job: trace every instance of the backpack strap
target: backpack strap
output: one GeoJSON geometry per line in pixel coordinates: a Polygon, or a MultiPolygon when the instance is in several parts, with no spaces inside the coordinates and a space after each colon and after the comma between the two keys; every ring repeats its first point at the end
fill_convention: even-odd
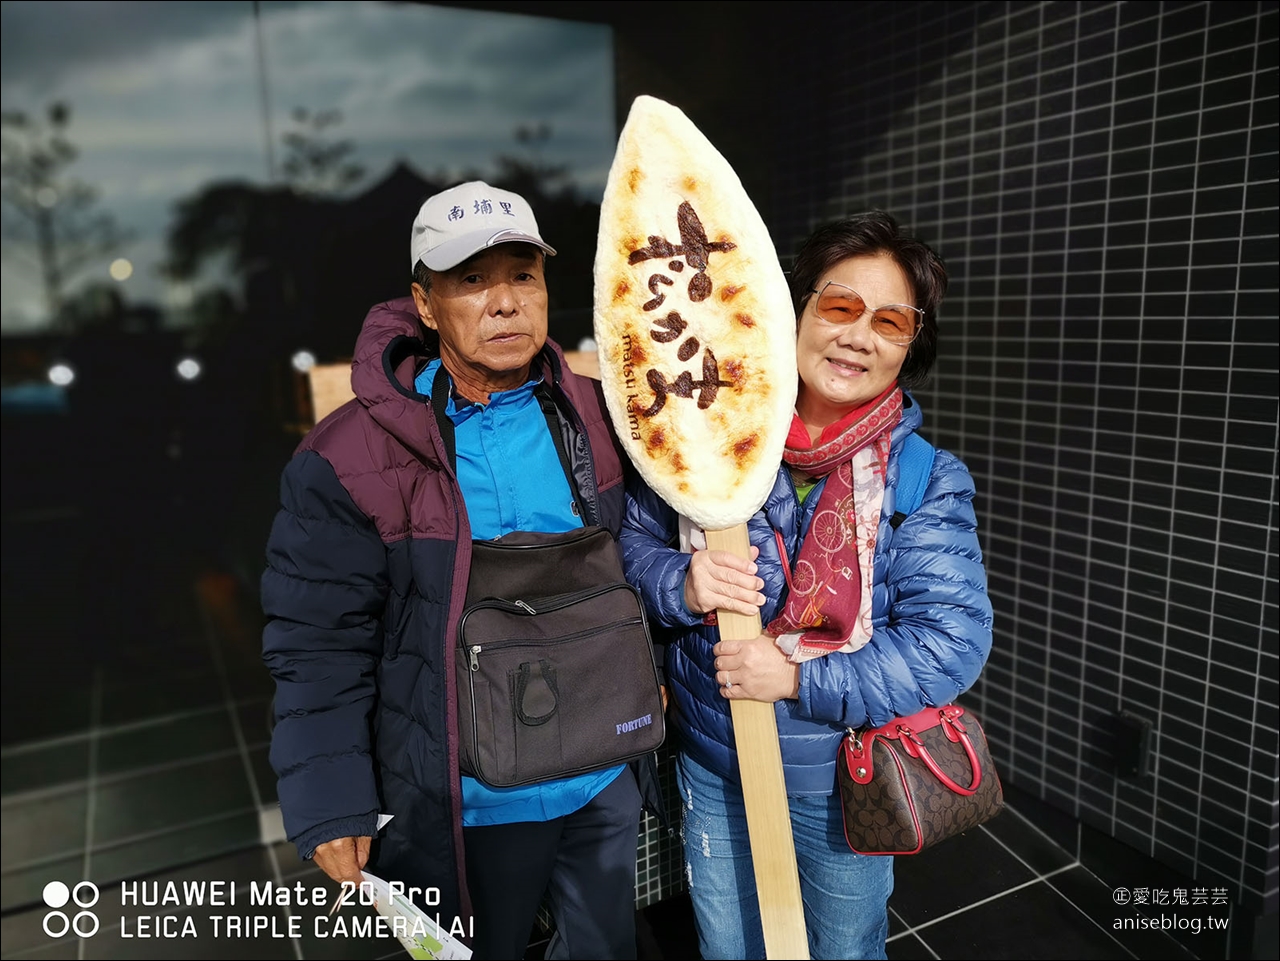
{"type": "Polygon", "coordinates": [[[899,455],[899,477],[896,492],[895,511],[888,522],[895,531],[905,519],[920,506],[931,475],[932,467],[936,451],[934,447],[918,434],[913,432],[906,437],[899,455]]]}

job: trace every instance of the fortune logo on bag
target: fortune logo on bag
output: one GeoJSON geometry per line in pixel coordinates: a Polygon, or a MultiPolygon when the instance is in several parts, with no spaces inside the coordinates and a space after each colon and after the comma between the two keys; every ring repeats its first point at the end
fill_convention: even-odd
{"type": "Polygon", "coordinates": [[[652,725],[652,714],[647,714],[643,716],[632,720],[619,723],[616,726],[616,735],[620,735],[633,732],[641,728],[652,725]]]}

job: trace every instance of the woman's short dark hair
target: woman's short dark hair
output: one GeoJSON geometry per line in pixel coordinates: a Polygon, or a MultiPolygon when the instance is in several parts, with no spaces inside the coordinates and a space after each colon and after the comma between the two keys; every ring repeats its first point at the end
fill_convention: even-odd
{"type": "Polygon", "coordinates": [[[798,321],[820,277],[837,264],[851,257],[886,254],[902,269],[912,289],[916,306],[924,312],[922,329],[911,344],[899,375],[899,383],[908,388],[924,383],[936,358],[937,346],[937,309],[947,288],[947,273],[943,262],[929,246],[901,231],[895,219],[884,211],[870,211],[821,227],[807,239],[796,257],[790,275],[792,295],[798,321]]]}

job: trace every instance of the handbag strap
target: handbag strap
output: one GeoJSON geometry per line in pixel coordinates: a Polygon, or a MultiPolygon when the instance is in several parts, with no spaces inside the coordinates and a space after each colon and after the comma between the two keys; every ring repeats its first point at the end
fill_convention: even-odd
{"type": "Polygon", "coordinates": [[[961,744],[970,762],[973,777],[971,785],[967,788],[961,786],[944,772],[933,758],[925,745],[911,729],[904,725],[898,728],[898,736],[908,754],[921,760],[935,777],[951,790],[963,796],[971,796],[977,792],[982,782],[983,775],[980,762],[973,747],[967,732],[959,723],[944,713],[941,720],[948,729],[948,738],[961,744]]]}

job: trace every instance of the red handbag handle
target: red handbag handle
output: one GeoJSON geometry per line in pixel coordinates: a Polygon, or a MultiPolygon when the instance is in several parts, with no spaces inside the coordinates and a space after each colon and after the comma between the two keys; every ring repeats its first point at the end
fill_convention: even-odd
{"type": "Polygon", "coordinates": [[[936,763],[925,746],[911,729],[905,726],[898,727],[897,732],[905,748],[910,755],[923,761],[926,766],[943,784],[956,793],[965,796],[972,796],[979,789],[982,779],[981,766],[967,733],[958,723],[944,712],[941,716],[943,721],[957,736],[969,759],[974,776],[971,786],[967,788],[962,787],[949,777],[936,763]]]}

